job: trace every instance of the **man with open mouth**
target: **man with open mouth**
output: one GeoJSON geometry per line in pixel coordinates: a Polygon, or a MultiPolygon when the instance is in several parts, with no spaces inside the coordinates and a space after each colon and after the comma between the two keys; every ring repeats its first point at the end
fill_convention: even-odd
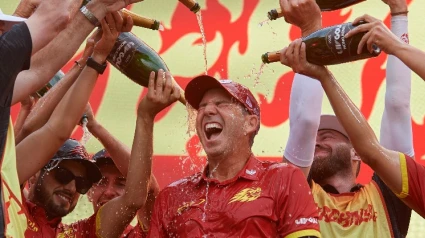
{"type": "Polygon", "coordinates": [[[300,170],[288,164],[265,162],[259,161],[253,154],[251,149],[254,139],[260,128],[260,109],[256,100],[248,88],[231,80],[218,80],[206,75],[194,78],[187,86],[185,92],[185,96],[190,106],[197,110],[196,130],[206,154],[208,162],[204,171],[173,183],[161,191],[156,200],[149,233],[149,237],[178,237],[182,236],[199,237],[207,235],[225,237],[320,237],[319,229],[317,221],[317,208],[313,200],[309,187],[300,170]]]}

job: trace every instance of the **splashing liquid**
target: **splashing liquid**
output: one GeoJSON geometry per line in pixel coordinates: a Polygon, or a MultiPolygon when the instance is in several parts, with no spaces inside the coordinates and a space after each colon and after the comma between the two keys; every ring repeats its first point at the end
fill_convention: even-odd
{"type": "Polygon", "coordinates": [[[267,64],[262,63],[260,67],[258,73],[257,71],[256,76],[254,80],[254,87],[258,85],[260,83],[259,79],[263,72],[264,72],[264,68],[266,65],[267,64]]]}
{"type": "Polygon", "coordinates": [[[271,20],[267,19],[265,20],[264,20],[260,22],[259,22],[258,26],[261,27],[266,23],[267,23],[271,20]]]}
{"type": "Polygon", "coordinates": [[[207,57],[206,50],[206,39],[203,24],[201,11],[198,11],[196,14],[197,19],[198,23],[198,24],[200,28],[203,44],[203,52],[205,67],[205,75],[207,75],[208,67],[207,57]]]}
{"type": "Polygon", "coordinates": [[[92,135],[89,131],[87,127],[88,121],[88,120],[86,117],[82,119],[82,126],[83,132],[83,136],[80,143],[84,146],[92,136],[92,135]]]}

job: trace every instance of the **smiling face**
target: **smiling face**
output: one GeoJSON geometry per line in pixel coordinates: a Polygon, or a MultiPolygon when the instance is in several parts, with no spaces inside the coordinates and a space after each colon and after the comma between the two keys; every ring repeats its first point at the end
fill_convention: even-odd
{"type": "Polygon", "coordinates": [[[64,185],[57,181],[55,177],[55,173],[59,172],[58,168],[65,169],[71,172],[74,176],[87,177],[86,171],[85,167],[81,164],[71,160],[62,160],[56,169],[49,171],[42,171],[35,180],[37,184],[33,184],[34,187],[32,192],[33,194],[32,202],[44,208],[47,215],[50,219],[58,217],[63,217],[72,212],[78,202],[79,194],[76,190],[75,179],[64,185]]]}
{"type": "Polygon", "coordinates": [[[209,158],[225,156],[232,153],[237,153],[238,150],[250,149],[249,142],[249,136],[246,130],[245,124],[250,116],[245,110],[241,104],[236,102],[224,89],[217,88],[209,90],[205,93],[199,105],[199,107],[196,122],[197,133],[205,151],[209,158]],[[248,148],[244,148],[246,144],[248,148]]]}
{"type": "Polygon", "coordinates": [[[114,164],[105,164],[99,167],[102,174],[102,179],[98,183],[93,186],[89,192],[88,196],[92,202],[93,208],[95,212],[102,206],[106,203],[115,198],[123,195],[125,191],[125,187],[126,179],[122,175],[114,164]]]}
{"type": "Polygon", "coordinates": [[[327,129],[323,130],[319,130],[317,134],[315,151],[313,163],[311,167],[311,177],[315,182],[319,183],[323,180],[333,176],[339,173],[352,173],[352,162],[351,153],[352,147],[348,139],[344,135],[334,130],[330,130],[327,129]]]}

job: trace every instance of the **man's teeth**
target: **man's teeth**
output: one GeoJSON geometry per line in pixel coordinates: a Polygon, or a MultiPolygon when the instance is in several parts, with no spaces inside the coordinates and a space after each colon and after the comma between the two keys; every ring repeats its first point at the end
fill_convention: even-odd
{"type": "Polygon", "coordinates": [[[63,195],[59,194],[58,195],[58,196],[67,201],[70,202],[70,198],[67,197],[63,195]]]}
{"type": "Polygon", "coordinates": [[[212,128],[218,129],[222,129],[221,125],[217,123],[207,123],[206,126],[207,131],[209,129],[214,129],[212,128]]]}

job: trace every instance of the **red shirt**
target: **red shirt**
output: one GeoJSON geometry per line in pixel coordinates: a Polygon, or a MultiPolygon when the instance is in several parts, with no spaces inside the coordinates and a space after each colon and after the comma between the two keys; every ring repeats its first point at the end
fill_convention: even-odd
{"type": "Polygon", "coordinates": [[[425,167],[419,164],[413,159],[400,153],[400,164],[402,176],[402,191],[400,194],[396,194],[407,204],[420,215],[425,219],[425,167]]]}
{"type": "MultiPolygon", "coordinates": [[[[57,237],[65,237],[80,238],[97,238],[98,229],[100,228],[100,215],[102,208],[99,209],[99,210],[87,219],[80,220],[69,225],[63,225],[62,228],[57,237]]],[[[138,229],[139,226],[133,227],[129,224],[120,237],[129,237],[134,238],[138,237],[143,238],[146,234],[142,232],[142,228],[138,229]]]]}
{"type": "Polygon", "coordinates": [[[43,208],[36,205],[25,199],[23,195],[23,201],[26,206],[27,220],[27,229],[25,232],[25,237],[32,237],[30,238],[39,237],[55,237],[59,231],[61,226],[61,218],[56,218],[49,221],[47,219],[45,211],[43,208]]]}
{"type": "Polygon", "coordinates": [[[320,237],[318,221],[318,213],[308,184],[303,174],[299,169],[289,165],[281,163],[262,162],[252,156],[241,171],[232,179],[221,182],[206,177],[207,167],[203,172],[178,181],[170,185],[160,192],[156,200],[148,237],[201,237],[205,235],[217,237],[291,237],[314,236],[320,237]]]}

